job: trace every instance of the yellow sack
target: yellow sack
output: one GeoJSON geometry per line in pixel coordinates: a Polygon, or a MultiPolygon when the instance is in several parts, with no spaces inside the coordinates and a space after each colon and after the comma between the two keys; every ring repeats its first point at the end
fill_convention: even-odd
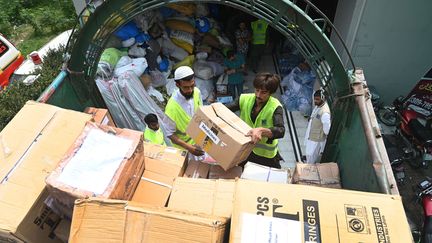
{"type": "Polygon", "coordinates": [[[169,20],[165,21],[165,26],[169,28],[174,30],[178,30],[186,32],[194,34],[193,33],[195,32],[195,28],[190,24],[187,22],[179,20],[169,20]]]}
{"type": "Polygon", "coordinates": [[[177,63],[174,65],[172,70],[176,70],[178,67],[183,66],[188,66],[192,68],[195,58],[195,56],[194,55],[190,55],[188,56],[181,61],[177,63]]]}
{"type": "Polygon", "coordinates": [[[185,50],[190,54],[194,53],[193,52],[193,46],[190,44],[182,40],[177,39],[175,38],[171,38],[171,41],[176,45],[184,49],[185,50]]]}
{"type": "Polygon", "coordinates": [[[191,16],[194,15],[196,7],[196,5],[192,3],[171,3],[166,6],[177,11],[181,13],[182,13],[187,16],[191,16]]]}

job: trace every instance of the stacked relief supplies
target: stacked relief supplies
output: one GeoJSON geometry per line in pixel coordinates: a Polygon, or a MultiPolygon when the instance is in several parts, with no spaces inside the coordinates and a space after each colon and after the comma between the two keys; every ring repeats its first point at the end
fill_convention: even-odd
{"type": "Polygon", "coordinates": [[[224,71],[222,49],[232,46],[230,42],[222,33],[218,23],[212,17],[207,4],[178,3],[139,14],[131,21],[123,25],[111,36],[99,62],[96,83],[118,127],[143,130],[146,126],[143,120],[148,113],[153,113],[158,116],[163,131],[169,121],[163,112],[168,98],[177,88],[170,74],[179,66],[186,65],[194,68],[196,85],[200,89],[204,103],[215,101],[214,82],[224,71]]]}

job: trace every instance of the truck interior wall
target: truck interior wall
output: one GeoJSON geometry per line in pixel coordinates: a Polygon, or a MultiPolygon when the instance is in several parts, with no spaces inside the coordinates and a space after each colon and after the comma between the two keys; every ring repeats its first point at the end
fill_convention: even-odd
{"type": "Polygon", "coordinates": [[[82,99],[80,99],[71,83],[71,79],[66,78],[60,86],[55,91],[49,99],[47,103],[58,106],[63,108],[70,109],[78,111],[83,111],[85,108],[90,106],[103,107],[106,105],[104,104],[96,104],[90,97],[82,99]]]}
{"type": "Polygon", "coordinates": [[[345,189],[357,190],[373,192],[380,192],[379,186],[377,180],[373,167],[371,165],[371,158],[362,124],[361,123],[360,112],[357,106],[352,105],[353,110],[349,112],[346,112],[345,116],[341,116],[344,121],[340,122],[344,124],[340,129],[338,138],[334,140],[334,144],[327,144],[327,146],[335,148],[335,143],[337,143],[337,149],[331,153],[335,158],[339,165],[342,184],[345,189]]]}

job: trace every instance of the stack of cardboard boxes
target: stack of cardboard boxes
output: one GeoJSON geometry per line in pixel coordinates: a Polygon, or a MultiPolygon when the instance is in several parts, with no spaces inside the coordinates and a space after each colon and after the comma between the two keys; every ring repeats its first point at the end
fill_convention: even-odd
{"type": "Polygon", "coordinates": [[[191,122],[187,132],[217,161],[211,165],[188,159],[185,151],[174,148],[151,144],[142,142],[142,133],[93,123],[96,119],[88,114],[61,109],[53,106],[29,102],[0,134],[0,241],[15,242],[229,242],[410,242],[411,238],[400,197],[337,189],[340,185],[337,163],[314,165],[298,164],[295,170],[279,170],[247,162],[244,171],[236,165],[245,159],[253,148],[245,134],[250,128],[236,116],[218,104],[201,108],[191,122]],[[71,201],[75,205],[72,212],[71,201]]]}

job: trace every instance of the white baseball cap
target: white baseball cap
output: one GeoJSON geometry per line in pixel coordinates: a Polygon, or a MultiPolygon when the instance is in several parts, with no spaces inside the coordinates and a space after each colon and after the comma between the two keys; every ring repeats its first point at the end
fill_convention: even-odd
{"type": "Polygon", "coordinates": [[[177,68],[174,73],[174,80],[179,80],[184,79],[184,78],[189,76],[194,75],[194,71],[188,66],[181,66],[177,68]]]}

